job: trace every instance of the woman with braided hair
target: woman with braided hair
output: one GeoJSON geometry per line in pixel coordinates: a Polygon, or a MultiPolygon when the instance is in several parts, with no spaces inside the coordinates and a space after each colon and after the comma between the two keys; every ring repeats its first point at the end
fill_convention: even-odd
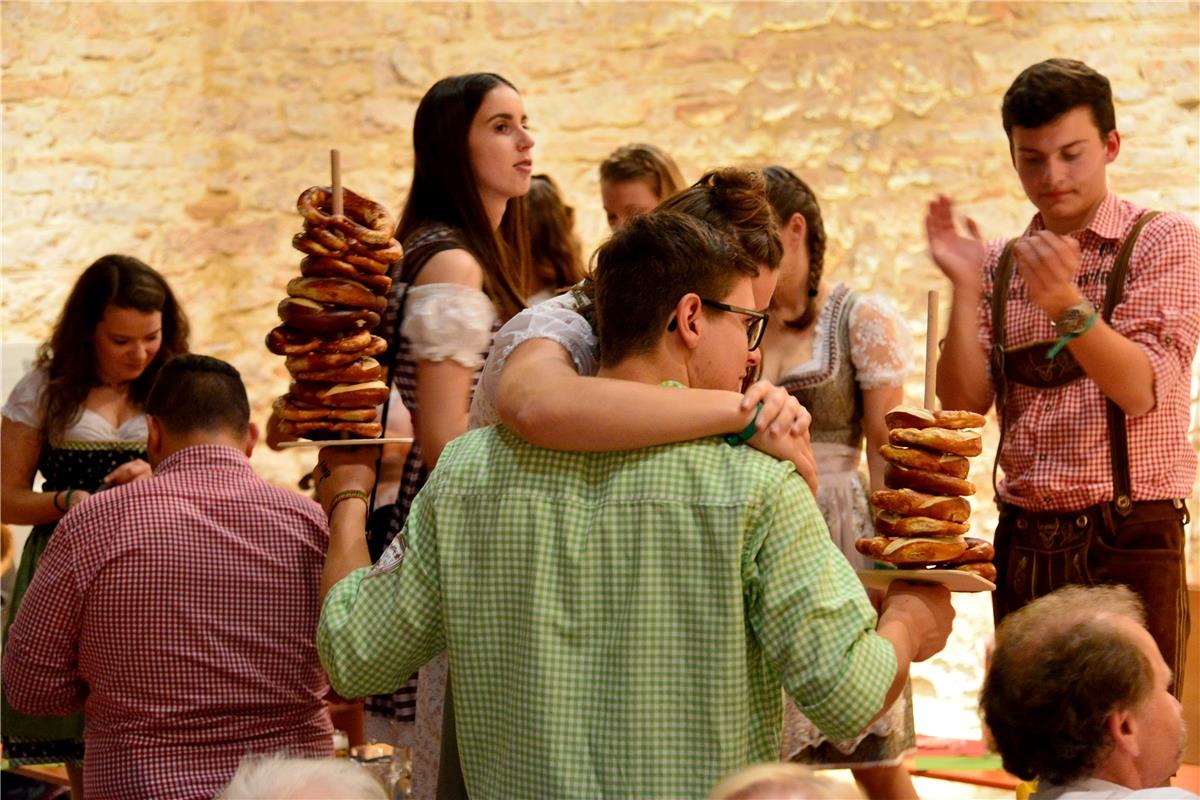
{"type": "MultiPolygon", "coordinates": [[[[826,237],[818,201],[806,183],[785,167],[773,166],[764,169],[768,198],[779,220],[784,253],[764,345],[763,377],[779,385],[812,412],[811,436],[820,480],[816,499],[834,540],[855,568],[868,568],[871,564],[854,549],[857,538],[874,535],[867,497],[868,488],[883,488],[884,463],[877,449],[888,441],[884,413],[903,401],[903,381],[910,365],[911,339],[904,321],[886,299],[876,294],[860,294],[841,283],[831,286],[823,277],[826,237]],[[864,439],[866,443],[869,484],[860,473],[864,439]]],[[[910,691],[861,736],[852,741],[830,742],[786,700],[783,758],[817,767],[850,768],[869,798],[916,798],[916,793],[901,760],[915,746],[910,691]]]]}

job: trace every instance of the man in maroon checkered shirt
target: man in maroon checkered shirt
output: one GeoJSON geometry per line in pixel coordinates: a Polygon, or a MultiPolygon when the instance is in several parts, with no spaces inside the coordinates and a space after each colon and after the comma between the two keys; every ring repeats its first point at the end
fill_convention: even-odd
{"type": "Polygon", "coordinates": [[[12,626],[3,661],[3,688],[13,708],[38,715],[85,711],[84,789],[89,799],[211,798],[228,782],[245,753],[285,751],[304,756],[332,756],[330,721],[321,698],[328,687],[315,650],[319,580],[328,541],[327,518],[313,501],[256,477],[247,459],[257,438],[242,381],[234,368],[213,358],[177,356],[163,367],[147,400],[149,456],[155,476],[94,495],[63,518],[47,549],[12,626]]]}
{"type": "Polygon", "coordinates": [[[950,322],[938,368],[938,394],[945,407],[985,412],[995,403],[1002,431],[997,463],[1005,476],[998,488],[1000,519],[996,534],[998,589],[993,599],[996,619],[1065,584],[1121,583],[1130,586],[1145,602],[1150,631],[1177,679],[1173,690],[1180,695],[1188,622],[1183,530],[1198,459],[1188,439],[1191,364],[1200,334],[1200,235],[1191,220],[1179,213],[1154,214],[1107,191],[1106,169],[1121,151],[1109,80],[1080,62],[1053,58],[1022,71],[1005,95],[1001,112],[1017,177],[1038,213],[1011,247],[1002,240],[985,245],[974,223],[967,219],[968,237],[958,233],[948,197],[931,202],[926,222],[931,256],[954,285],[950,322]]]}

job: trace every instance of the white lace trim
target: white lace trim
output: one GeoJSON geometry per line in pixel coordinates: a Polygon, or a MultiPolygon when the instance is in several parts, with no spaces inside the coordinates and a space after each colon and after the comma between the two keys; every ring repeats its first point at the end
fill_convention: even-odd
{"type": "Polygon", "coordinates": [[[578,373],[585,376],[594,376],[598,370],[599,351],[596,335],[585,318],[578,313],[576,299],[571,291],[520,312],[506,323],[496,335],[473,397],[469,421],[469,428],[482,427],[500,422],[495,406],[501,374],[509,356],[517,346],[532,339],[546,339],[556,342],[568,352],[578,373]]]}
{"type": "Polygon", "coordinates": [[[489,347],[493,325],[497,315],[493,303],[482,291],[458,284],[437,283],[412,287],[408,292],[400,334],[410,342],[410,358],[416,360],[439,361],[452,360],[467,368],[476,369],[483,361],[483,354],[489,347]]]}
{"type": "Polygon", "coordinates": [[[903,385],[911,362],[913,343],[907,324],[887,298],[877,294],[862,294],[850,312],[849,326],[850,354],[856,369],[857,381],[862,389],[867,390],[903,385]]]}

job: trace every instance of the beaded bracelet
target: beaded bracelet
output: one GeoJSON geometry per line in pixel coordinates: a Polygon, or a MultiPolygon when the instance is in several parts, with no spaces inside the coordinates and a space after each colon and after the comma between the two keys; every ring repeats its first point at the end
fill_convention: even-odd
{"type": "Polygon", "coordinates": [[[368,495],[365,491],[351,489],[337,492],[332,499],[329,509],[329,515],[331,516],[338,505],[342,502],[348,499],[359,499],[363,501],[365,505],[369,505],[368,495]]]}

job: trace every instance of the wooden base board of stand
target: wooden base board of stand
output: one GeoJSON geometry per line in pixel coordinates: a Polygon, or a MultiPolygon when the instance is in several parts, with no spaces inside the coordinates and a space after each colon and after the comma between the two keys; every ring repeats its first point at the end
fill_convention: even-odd
{"type": "Polygon", "coordinates": [[[384,437],[371,439],[342,439],[318,441],[306,440],[298,440],[280,443],[276,445],[281,449],[300,448],[318,448],[330,446],[363,446],[393,444],[410,444],[414,441],[412,437],[384,437]]]}
{"type": "Polygon", "coordinates": [[[891,582],[897,580],[940,584],[955,592],[974,592],[995,591],[996,585],[976,573],[950,569],[877,569],[875,570],[861,570],[857,572],[861,582],[868,588],[886,589],[891,582]]]}

